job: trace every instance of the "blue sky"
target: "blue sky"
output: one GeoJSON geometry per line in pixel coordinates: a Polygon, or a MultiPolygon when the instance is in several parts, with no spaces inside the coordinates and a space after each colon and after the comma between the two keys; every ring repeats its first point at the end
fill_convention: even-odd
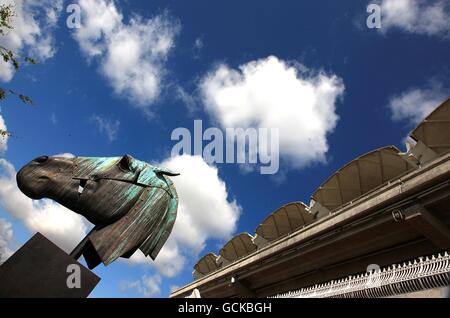
{"type": "Polygon", "coordinates": [[[10,45],[18,53],[35,55],[41,62],[36,66],[25,66],[16,75],[4,67],[0,72],[3,87],[13,88],[32,97],[35,105],[27,106],[12,97],[1,103],[1,118],[13,136],[1,142],[0,181],[0,251],[12,252],[39,230],[68,250],[87,229],[81,218],[51,202],[32,202],[16,193],[12,177],[13,173],[30,160],[42,154],[52,155],[66,153],[83,156],[116,156],[128,154],[152,163],[162,163],[180,171],[185,179],[172,179],[184,195],[179,215],[181,221],[159,266],[138,257],[132,262],[119,261],[107,267],[99,266],[95,271],[102,279],[91,297],[166,297],[173,286],[181,286],[191,281],[192,267],[201,255],[210,251],[218,252],[223,243],[234,234],[246,231],[251,233],[267,215],[281,205],[295,201],[309,202],[310,195],[334,171],[357,156],[379,147],[393,144],[401,149],[408,132],[431,110],[450,95],[450,6],[444,2],[411,0],[385,0],[377,2],[382,7],[381,29],[369,29],[366,25],[368,1],[131,1],[84,0],[72,2],[81,6],[81,29],[69,29],[66,24],[68,1],[1,1],[0,3],[14,2],[19,12],[14,30],[1,40],[1,44],[10,45]],[[245,126],[246,124],[282,126],[280,145],[280,172],[272,176],[247,171],[235,163],[209,166],[198,157],[170,158],[172,130],[178,127],[193,129],[194,119],[202,119],[205,127],[245,126]],[[64,233],[58,230],[58,217],[64,218],[64,233]],[[239,120],[229,116],[237,106],[239,120]],[[312,131],[304,128],[308,123],[318,123],[312,131]],[[303,141],[303,134],[312,142],[303,141]]]}

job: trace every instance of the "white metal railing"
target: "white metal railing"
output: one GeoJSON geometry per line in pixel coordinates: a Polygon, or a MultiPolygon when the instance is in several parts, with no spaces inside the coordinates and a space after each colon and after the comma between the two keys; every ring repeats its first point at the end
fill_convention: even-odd
{"type": "Polygon", "coordinates": [[[450,285],[450,256],[448,252],[436,256],[426,257],[421,257],[411,262],[396,265],[392,265],[379,270],[351,276],[345,278],[311,286],[298,290],[276,295],[272,298],[372,298],[385,297],[446,286],[450,285]]]}

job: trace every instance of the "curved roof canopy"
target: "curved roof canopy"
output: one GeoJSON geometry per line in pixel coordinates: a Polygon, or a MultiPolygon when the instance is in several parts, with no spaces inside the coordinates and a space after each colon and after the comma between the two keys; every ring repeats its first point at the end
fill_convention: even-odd
{"type": "Polygon", "coordinates": [[[312,199],[331,211],[338,208],[347,203],[372,190],[392,179],[404,173],[412,168],[410,164],[400,156],[399,151],[396,147],[392,146],[381,148],[368,153],[355,159],[340,169],[336,172],[318,188],[312,196],[312,199]]]}
{"type": "Polygon", "coordinates": [[[252,238],[248,233],[242,233],[229,240],[220,251],[220,255],[226,259],[231,262],[249,254],[256,250],[257,248],[256,244],[253,243],[252,238]]]}
{"type": "Polygon", "coordinates": [[[217,257],[218,256],[213,253],[208,253],[200,259],[194,267],[195,270],[200,273],[204,275],[216,270],[220,267],[218,265],[216,262],[217,257]]]}
{"type": "Polygon", "coordinates": [[[256,233],[260,236],[269,241],[273,241],[296,230],[313,221],[313,215],[307,211],[307,206],[301,202],[295,202],[283,206],[272,213],[260,224],[256,230],[256,233]]]}
{"type": "Polygon", "coordinates": [[[423,142],[427,147],[431,149],[437,154],[442,154],[450,149],[450,98],[449,98],[439,106],[416,127],[410,135],[414,140],[423,142]]]}

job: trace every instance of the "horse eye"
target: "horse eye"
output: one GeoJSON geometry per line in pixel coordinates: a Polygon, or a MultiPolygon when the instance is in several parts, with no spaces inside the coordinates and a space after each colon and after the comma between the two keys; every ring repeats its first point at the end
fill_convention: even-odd
{"type": "Polygon", "coordinates": [[[34,161],[38,163],[42,163],[46,162],[49,158],[48,156],[43,156],[36,158],[34,161]]]}

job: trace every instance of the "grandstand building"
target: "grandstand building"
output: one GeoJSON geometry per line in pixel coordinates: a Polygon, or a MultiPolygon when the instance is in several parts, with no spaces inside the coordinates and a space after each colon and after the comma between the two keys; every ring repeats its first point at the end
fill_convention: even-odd
{"type": "Polygon", "coordinates": [[[243,233],[237,235],[224,245],[218,254],[210,253],[203,256],[194,267],[193,282],[172,292],[171,297],[409,297],[419,296],[449,297],[450,269],[450,98],[438,107],[410,133],[411,141],[407,143],[407,151],[403,153],[393,146],[376,149],[353,160],[330,176],[312,195],[310,205],[299,202],[286,204],[267,216],[256,229],[255,234],[243,233]]]}

